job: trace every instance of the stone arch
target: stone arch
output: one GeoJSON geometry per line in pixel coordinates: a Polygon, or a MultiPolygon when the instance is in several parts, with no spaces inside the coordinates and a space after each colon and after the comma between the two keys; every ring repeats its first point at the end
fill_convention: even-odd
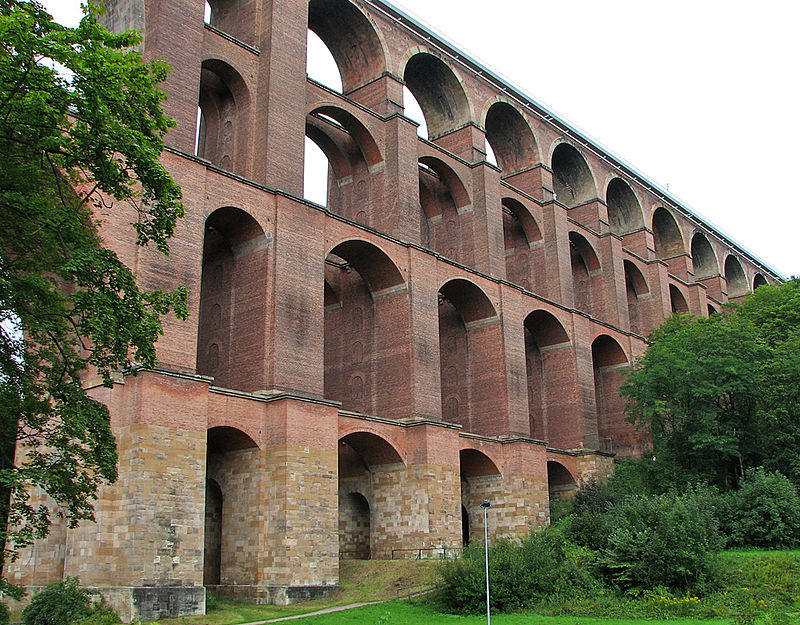
{"type": "Polygon", "coordinates": [[[453,169],[441,160],[431,156],[422,156],[419,160],[419,178],[421,241],[423,245],[446,257],[466,265],[470,265],[474,262],[473,224],[474,220],[469,195],[465,186],[453,169]]]}
{"type": "Polygon", "coordinates": [[[255,46],[257,42],[255,27],[257,23],[257,3],[244,0],[207,0],[210,10],[210,25],[251,46],[255,46]]]}
{"type": "Polygon", "coordinates": [[[760,273],[756,273],[753,280],[753,291],[755,291],[758,287],[768,285],[767,279],[760,273]]]}
{"type": "Polygon", "coordinates": [[[343,89],[345,94],[378,77],[386,71],[386,47],[379,29],[375,25],[370,18],[353,3],[346,0],[310,0],[308,8],[308,28],[322,40],[335,60],[341,76],[343,89]]]}
{"type": "Polygon", "coordinates": [[[691,240],[691,257],[692,255],[695,278],[699,280],[719,275],[719,265],[713,249],[706,235],[700,231],[696,231],[691,240]]]}
{"type": "Polygon", "coordinates": [[[601,268],[598,256],[589,242],[584,236],[575,231],[570,231],[569,238],[575,308],[596,316],[599,311],[599,307],[602,301],[599,296],[602,288],[602,277],[601,268]]]}
{"type": "Polygon", "coordinates": [[[606,202],[608,210],[609,224],[612,232],[621,235],[643,228],[644,224],[642,209],[638,200],[629,184],[619,177],[615,177],[610,182],[606,191],[606,202]]]}
{"type": "Polygon", "coordinates": [[[410,332],[408,291],[403,275],[388,255],[372,243],[359,239],[349,239],[334,246],[326,257],[324,284],[325,303],[324,314],[324,397],[341,403],[343,408],[363,413],[392,417],[404,416],[410,409],[410,376],[406,362],[407,352],[396,346],[410,344],[410,332]],[[394,380],[392,384],[384,383],[387,378],[394,380]]]}
{"type": "Polygon", "coordinates": [[[203,251],[196,367],[198,373],[214,377],[216,385],[246,391],[253,391],[265,389],[268,372],[266,325],[270,241],[256,220],[243,210],[232,207],[222,207],[206,218],[203,251]]]}
{"type": "Polygon", "coordinates": [[[597,187],[593,176],[588,164],[583,156],[575,147],[568,143],[562,142],[557,145],[551,154],[551,168],[553,172],[553,181],[556,198],[559,202],[570,208],[580,205],[597,197],[597,187]]]}
{"type": "Polygon", "coordinates": [[[655,254],[657,258],[670,258],[685,253],[685,246],[681,231],[675,218],[671,212],[663,207],[657,207],[653,213],[652,228],[654,235],[655,254]]]}
{"type": "Polygon", "coordinates": [[[368,225],[379,216],[372,214],[372,197],[381,193],[381,179],[372,175],[373,168],[383,160],[380,149],[366,126],[354,115],[335,106],[326,104],[317,106],[306,116],[306,136],[322,150],[329,162],[327,181],[327,203],[330,210],[345,217],[368,225]]]}
{"type": "Polygon", "coordinates": [[[398,538],[393,535],[402,525],[400,505],[404,497],[403,485],[406,468],[401,454],[393,444],[377,433],[361,430],[357,430],[340,437],[338,449],[339,534],[340,558],[370,559],[375,557],[389,558],[398,538]]]}
{"type": "Polygon", "coordinates": [[[546,280],[545,269],[545,251],[541,231],[535,219],[525,205],[513,198],[507,197],[502,199],[503,215],[503,224],[506,273],[507,280],[524,288],[529,291],[537,292],[542,290],[546,280]]]}
{"type": "Polygon", "coordinates": [[[488,499],[495,505],[501,503],[503,492],[503,481],[501,473],[496,463],[485,453],[473,448],[463,448],[459,452],[460,468],[462,517],[462,536],[477,536],[483,534],[483,516],[480,506],[481,501],[488,499]]]}
{"type": "Polygon", "coordinates": [[[688,313],[689,309],[687,301],[683,293],[677,286],[670,284],[669,289],[671,311],[674,313],[677,312],[684,312],[688,313]]]}
{"type": "Polygon", "coordinates": [[[204,561],[204,586],[221,585],[225,586],[257,583],[259,553],[257,547],[259,541],[252,536],[251,519],[259,514],[259,493],[264,489],[261,453],[257,444],[250,436],[240,429],[228,426],[211,427],[207,432],[204,561]]]}
{"type": "Polygon", "coordinates": [[[594,376],[595,400],[597,415],[597,429],[601,450],[629,455],[633,448],[632,442],[633,427],[625,421],[624,402],[617,391],[625,379],[623,370],[629,367],[629,360],[619,343],[609,335],[601,334],[592,342],[592,359],[594,376]]]}
{"type": "Polygon", "coordinates": [[[525,348],[530,432],[532,437],[553,442],[563,446],[571,426],[563,417],[572,412],[569,406],[576,401],[577,397],[571,395],[571,389],[577,389],[577,368],[571,341],[562,324],[552,313],[544,310],[536,310],[527,315],[524,321],[525,348]]]}
{"type": "Polygon", "coordinates": [[[728,254],[725,260],[724,269],[728,295],[731,298],[739,297],[747,293],[748,286],[746,277],[740,261],[734,254],[728,254]]]}
{"type": "Polygon", "coordinates": [[[497,391],[503,385],[503,375],[493,363],[493,359],[502,349],[502,334],[497,313],[491,301],[477,285],[465,279],[457,278],[444,283],[439,290],[439,333],[442,416],[445,421],[462,425],[466,431],[488,435],[499,434],[503,429],[501,414],[504,400],[497,391]]]}
{"type": "Polygon", "coordinates": [[[207,59],[202,63],[198,104],[199,112],[196,145],[196,152],[199,157],[204,158],[220,168],[238,173],[245,173],[248,158],[250,102],[249,90],[245,81],[236,69],[220,59],[207,59]]]}
{"type": "Polygon", "coordinates": [[[505,101],[496,101],[489,108],[486,114],[484,124],[486,132],[486,138],[494,153],[499,167],[506,176],[530,167],[536,164],[539,160],[539,153],[533,131],[525,118],[516,107],[505,101]]]}
{"type": "Polygon", "coordinates": [[[557,499],[571,498],[577,490],[577,483],[575,478],[567,468],[559,462],[551,460],[547,460],[547,467],[548,491],[550,501],[557,499]]]}
{"type": "Polygon", "coordinates": [[[644,334],[650,326],[650,321],[647,309],[643,301],[650,297],[650,293],[649,288],[642,272],[632,261],[625,259],[623,263],[625,275],[626,289],[630,326],[632,331],[639,334],[644,334]]]}
{"type": "Polygon", "coordinates": [[[473,118],[472,109],[462,80],[451,66],[437,56],[425,51],[419,51],[408,59],[403,70],[403,79],[422,109],[430,139],[434,140],[466,124],[473,118]]]}

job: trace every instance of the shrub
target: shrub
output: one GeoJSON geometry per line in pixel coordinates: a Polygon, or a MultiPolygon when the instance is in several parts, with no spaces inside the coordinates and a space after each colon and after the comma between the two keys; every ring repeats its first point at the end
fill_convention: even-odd
{"type": "Polygon", "coordinates": [[[800,542],[800,498],[793,483],[783,474],[766,472],[763,468],[748,470],[739,490],[728,495],[728,509],[722,520],[723,531],[729,536],[729,545],[739,547],[758,547],[774,549],[796,547],[800,542]]]}
{"type": "MultiPolygon", "coordinates": [[[[595,553],[569,542],[560,530],[551,527],[531,534],[521,540],[500,540],[489,549],[491,598],[492,609],[501,612],[517,610],[535,601],[554,596],[580,593],[596,585],[588,570],[595,553]]],[[[442,579],[437,598],[446,611],[460,613],[479,613],[485,609],[484,553],[482,546],[473,543],[465,548],[462,558],[444,563],[440,572],[442,579]]]]}
{"type": "Polygon", "coordinates": [[[597,551],[606,547],[609,539],[616,528],[617,520],[615,510],[624,500],[623,492],[608,483],[600,483],[592,480],[583,484],[575,494],[572,501],[571,514],[564,522],[564,530],[568,538],[575,543],[597,551]]]}
{"type": "Polygon", "coordinates": [[[92,612],[89,592],[80,586],[77,578],[68,578],[47,586],[32,598],[31,603],[22,611],[22,618],[25,625],[70,625],[75,621],[87,616],[92,612]]]}
{"type": "Polygon", "coordinates": [[[601,568],[610,581],[624,591],[635,594],[658,587],[684,591],[701,589],[713,580],[715,575],[716,555],[722,543],[714,513],[704,505],[695,491],[681,496],[672,494],[628,497],[617,509],[615,518],[617,526],[599,557],[601,568]]]}

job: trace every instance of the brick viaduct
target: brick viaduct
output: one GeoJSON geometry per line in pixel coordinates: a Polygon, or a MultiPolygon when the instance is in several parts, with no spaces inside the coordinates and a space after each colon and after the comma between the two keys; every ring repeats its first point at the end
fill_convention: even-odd
{"type": "Polygon", "coordinates": [[[135,246],[129,224],[136,216],[120,205],[104,217],[103,236],[148,288],[188,287],[191,320],[168,320],[159,348],[161,367],[92,392],[109,405],[119,447],[119,481],[101,491],[95,522],[72,530],[57,526],[22,557],[10,571],[17,582],[36,587],[70,574],[103,590],[128,619],[204,611],[205,586],[236,597],[281,602],[328,592],[337,585],[339,558],[437,556],[483,530],[478,502],[491,499],[490,533],[518,534],[548,521],[549,501],[588,476],[609,474],[614,454],[632,455],[642,448],[636,433],[625,421],[617,390],[624,369],[645,350],[645,334],[675,310],[705,315],[778,276],[631,169],[437,36],[381,0],[217,0],[205,25],[203,0],[110,0],[106,19],[112,28],[140,28],[145,58],[164,56],[174,69],[167,82],[167,112],[178,121],[162,160],[183,188],[186,211],[167,258],[135,246]],[[304,138],[309,137],[331,162],[327,208],[303,200],[304,138]],[[340,68],[342,94],[306,77],[307,28],[322,38],[340,68]],[[417,124],[403,115],[403,86],[411,90],[424,112],[430,139],[417,137],[417,124]],[[499,166],[486,162],[486,141],[492,146],[499,166]]]}

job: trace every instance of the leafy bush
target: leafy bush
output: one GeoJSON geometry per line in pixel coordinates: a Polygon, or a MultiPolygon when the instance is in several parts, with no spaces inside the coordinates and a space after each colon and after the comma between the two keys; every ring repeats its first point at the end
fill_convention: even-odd
{"type": "Polygon", "coordinates": [[[571,515],[564,520],[564,530],[568,538],[576,544],[585,546],[594,550],[601,550],[607,546],[609,538],[615,530],[617,525],[617,516],[614,511],[624,500],[623,493],[610,484],[592,480],[583,484],[575,494],[572,501],[571,515]]]}
{"type": "MultiPolygon", "coordinates": [[[[489,549],[491,598],[492,609],[502,612],[520,609],[534,601],[554,596],[579,593],[596,585],[588,569],[594,557],[593,552],[570,543],[559,529],[551,527],[531,534],[521,540],[500,540],[489,549]]],[[[442,580],[437,597],[444,610],[457,613],[479,613],[485,609],[484,551],[481,545],[473,543],[467,546],[461,559],[444,563],[441,572],[442,580]]]]}
{"type": "Polygon", "coordinates": [[[22,618],[25,625],[70,625],[75,621],[90,615],[92,611],[91,607],[90,596],[87,590],[81,587],[77,578],[68,578],[47,586],[32,598],[31,603],[22,611],[22,618]]]}
{"type": "Polygon", "coordinates": [[[103,601],[94,606],[90,614],[76,621],[74,625],[117,625],[122,622],[114,610],[103,601]]]}
{"type": "Polygon", "coordinates": [[[599,554],[599,562],[604,573],[615,585],[626,592],[637,594],[645,590],[660,587],[685,591],[702,588],[714,579],[716,556],[722,543],[714,513],[701,503],[702,499],[694,491],[681,496],[670,494],[654,496],[635,496],[627,498],[616,510],[616,528],[609,538],[608,544],[599,554]]]}
{"type": "Polygon", "coordinates": [[[771,473],[759,468],[748,471],[740,489],[728,494],[728,507],[721,520],[723,530],[729,536],[729,545],[738,547],[787,548],[794,547],[800,544],[800,498],[794,485],[788,478],[778,472],[771,473]]]}

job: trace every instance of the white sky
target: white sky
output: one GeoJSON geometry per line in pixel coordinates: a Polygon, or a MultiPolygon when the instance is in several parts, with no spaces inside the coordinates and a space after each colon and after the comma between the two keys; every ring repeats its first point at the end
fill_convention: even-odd
{"type": "MultiPolygon", "coordinates": [[[[640,0],[493,0],[400,0],[394,5],[441,33],[448,40],[613,152],[682,201],[685,205],[784,276],[800,274],[800,42],[796,30],[800,20],[800,3],[789,0],[674,0],[663,2],[640,0]]],[[[75,18],[79,0],[47,0],[45,4],[63,24],[75,18]]]]}

